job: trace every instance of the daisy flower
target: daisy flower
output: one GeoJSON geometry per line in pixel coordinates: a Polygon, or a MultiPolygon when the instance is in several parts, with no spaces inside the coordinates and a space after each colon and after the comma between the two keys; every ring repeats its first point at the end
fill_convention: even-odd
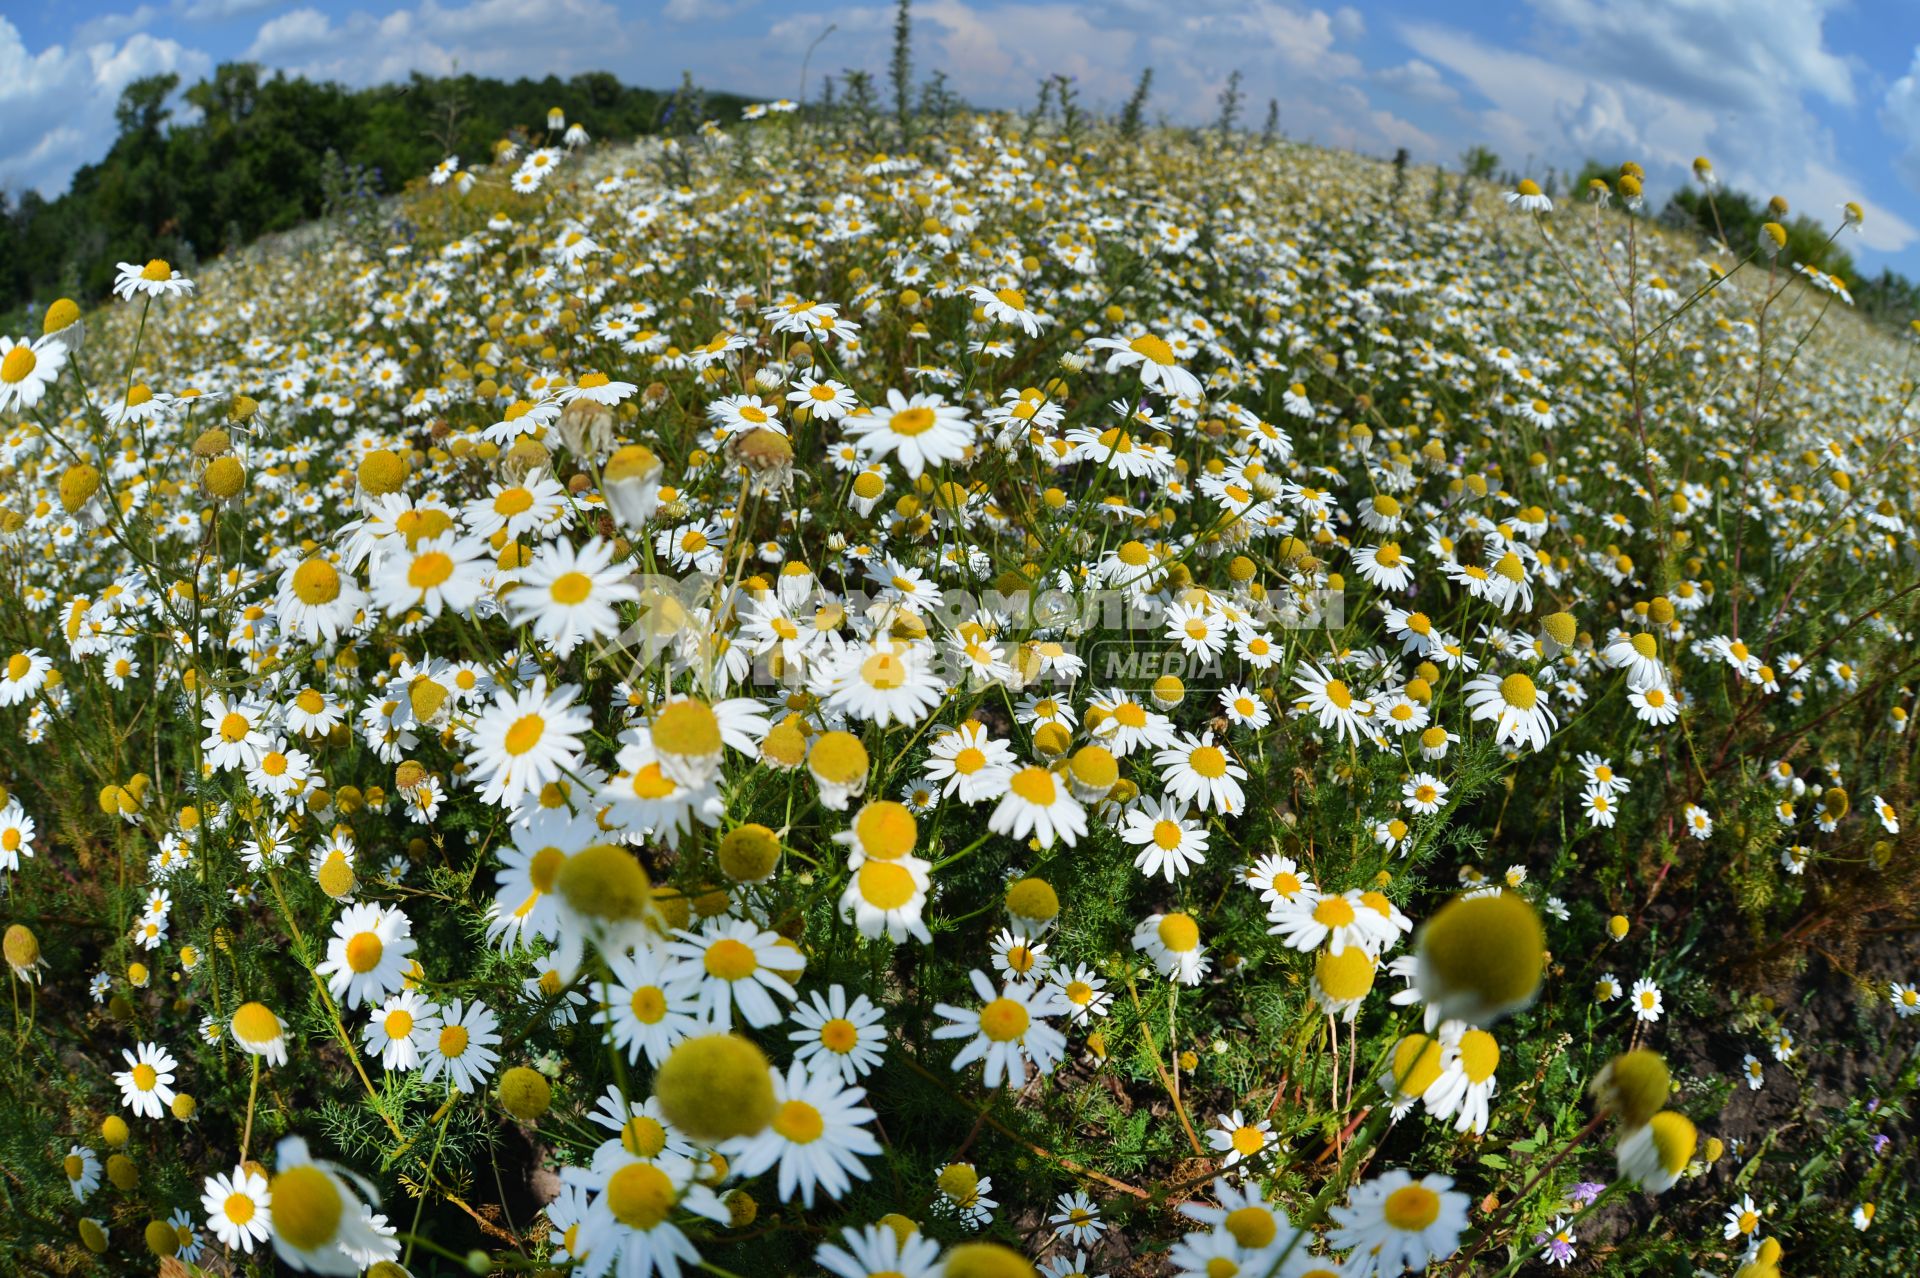
{"type": "Polygon", "coordinates": [[[814,1252],[814,1262],[837,1278],[937,1278],[941,1268],[941,1245],[917,1230],[903,1234],[888,1224],[842,1227],[839,1243],[822,1243],[814,1252]]]}
{"type": "Polygon", "coordinates": [[[62,1168],[72,1193],[78,1202],[85,1202],[99,1185],[101,1165],[98,1156],[93,1150],[85,1146],[73,1145],[63,1160],[62,1168]]]}
{"type": "Polygon", "coordinates": [[[1423,1100],[1429,1115],[1442,1121],[1457,1116],[1453,1128],[1459,1132],[1484,1133],[1489,1119],[1489,1102],[1497,1087],[1495,1075],[1500,1059],[1500,1048],[1492,1035],[1482,1030],[1457,1027],[1441,1034],[1443,1053],[1440,1077],[1423,1092],[1423,1100]]]}
{"type": "Polygon", "coordinates": [[[1293,681],[1304,693],[1296,703],[1298,708],[1315,716],[1323,732],[1331,732],[1335,739],[1343,739],[1354,745],[1359,744],[1365,719],[1371,714],[1371,704],[1355,697],[1348,683],[1309,661],[1293,681]]]}
{"type": "Polygon", "coordinates": [[[725,1226],[731,1215],[712,1190],[695,1181],[696,1164],[684,1156],[663,1156],[651,1162],[630,1156],[613,1158],[589,1168],[569,1167],[562,1171],[562,1182],[595,1192],[568,1248],[575,1255],[589,1257],[591,1271],[643,1278],[657,1271],[667,1278],[679,1278],[683,1265],[698,1265],[700,1251],[672,1219],[677,1207],[725,1226]]]}
{"type": "Polygon", "coordinates": [[[379,1056],[383,1069],[391,1072],[403,1072],[418,1068],[422,1057],[414,1034],[418,1023],[433,1016],[435,1009],[414,990],[404,990],[388,997],[380,1007],[374,1010],[370,1021],[363,1031],[367,1054],[379,1056]]]}
{"type": "Polygon", "coordinates": [[[1105,369],[1110,374],[1123,368],[1138,367],[1143,387],[1160,390],[1167,398],[1197,400],[1203,397],[1204,391],[1198,378],[1180,365],[1168,341],[1149,333],[1143,333],[1130,339],[1100,337],[1091,339],[1087,344],[1090,349],[1109,351],[1105,369]]]}
{"type": "Polygon", "coordinates": [[[229,1024],[235,1041],[245,1053],[261,1056],[270,1066],[281,1066],[287,1062],[286,1027],[279,1017],[263,1004],[256,1001],[248,1001],[237,1008],[229,1024]]]}
{"type": "Polygon", "coordinates": [[[419,539],[411,548],[384,554],[373,571],[371,582],[373,600],[389,617],[399,618],[416,609],[436,619],[444,609],[466,614],[485,592],[489,560],[483,540],[449,534],[419,539]]]}
{"type": "Polygon", "coordinates": [[[601,986],[592,1022],[609,1026],[608,1036],[616,1047],[624,1048],[630,1061],[637,1063],[643,1054],[655,1068],[664,1062],[674,1046],[700,1030],[698,984],[700,971],[692,965],[669,957],[651,946],[641,945],[628,952],[611,952],[604,955],[615,983],[601,986]]]}
{"type": "Polygon", "coordinates": [[[1223,747],[1215,744],[1212,731],[1201,735],[1183,734],[1171,745],[1155,753],[1154,762],[1171,797],[1192,803],[1202,811],[1216,811],[1224,815],[1238,814],[1244,807],[1244,793],[1238,782],[1248,777],[1246,769],[1233,760],[1223,747]]]}
{"type": "Polygon", "coordinates": [[[794,1059],[816,1073],[835,1071],[850,1085],[880,1064],[888,1044],[883,1011],[864,994],[857,995],[849,1002],[845,988],[836,982],[824,996],[817,990],[795,1005],[791,1013],[792,1024],[798,1027],[789,1033],[789,1039],[798,1045],[794,1059]]]}
{"type": "Polygon", "coordinates": [[[973,431],[964,407],[946,405],[942,396],[922,392],[909,397],[896,390],[888,390],[885,410],[843,417],[841,430],[871,457],[893,456],[910,479],[918,479],[926,469],[962,458],[972,446],[973,431]]]}
{"type": "Polygon", "coordinates": [[[201,1202],[210,1228],[220,1243],[227,1248],[237,1248],[251,1256],[256,1244],[265,1244],[272,1233],[271,1194],[266,1176],[237,1164],[231,1173],[206,1177],[201,1202]]]}
{"type": "Polygon", "coordinates": [[[1081,1025],[1106,1014],[1114,997],[1106,988],[1107,982],[1091,968],[1083,963],[1069,970],[1063,967],[1055,969],[1050,973],[1049,982],[1066,1005],[1066,1014],[1070,1024],[1081,1025]]]}
{"type": "Polygon", "coordinates": [[[1197,985],[1212,964],[1206,957],[1206,947],[1200,943],[1198,925],[1191,915],[1183,912],[1172,912],[1165,914],[1151,914],[1135,927],[1132,939],[1133,948],[1142,952],[1152,961],[1160,975],[1187,985],[1197,985]]]}
{"type": "Polygon", "coordinates": [[[1230,1168],[1244,1161],[1256,1160],[1266,1152],[1271,1140],[1272,1123],[1269,1119],[1256,1117],[1250,1122],[1237,1108],[1230,1113],[1218,1116],[1216,1125],[1208,1134],[1209,1143],[1215,1151],[1224,1155],[1223,1166],[1230,1168]]]}
{"type": "Polygon", "coordinates": [[[1050,847],[1058,839],[1071,847],[1088,832],[1086,810],[1054,773],[1043,767],[1028,765],[1013,773],[1007,780],[1004,794],[989,818],[989,830],[1017,839],[1032,838],[1042,849],[1050,847]]]}
{"type": "Polygon", "coordinates": [[[369,903],[350,905],[334,922],[325,960],[315,968],[316,974],[325,977],[330,994],[350,1009],[380,1000],[401,988],[414,946],[409,919],[400,910],[369,903]]]}
{"type": "Polygon", "coordinates": [[[1120,833],[1126,842],[1140,849],[1135,856],[1134,866],[1150,878],[1160,874],[1170,883],[1204,862],[1209,837],[1201,822],[1187,819],[1188,803],[1168,797],[1160,799],[1145,798],[1125,812],[1120,833]]]}
{"type": "Polygon", "coordinates": [[[611,543],[596,536],[577,549],[564,539],[543,545],[520,575],[517,585],[504,597],[508,610],[517,624],[531,624],[534,636],[560,658],[566,658],[581,641],[612,637],[621,628],[617,605],[639,599],[639,588],[629,579],[629,569],[614,564],[614,549],[611,543]]]}
{"type": "Polygon", "coordinates": [[[778,1165],[777,1188],[781,1201],[792,1201],[797,1191],[805,1207],[812,1208],[817,1187],[836,1200],[846,1195],[854,1178],[865,1180],[870,1174],[860,1158],[881,1154],[880,1144],[866,1128],[876,1113],[858,1104],[866,1095],[864,1089],[846,1084],[837,1069],[813,1074],[796,1059],[783,1077],[776,1069],[772,1076],[776,1106],[772,1121],[759,1134],[731,1139],[722,1146],[735,1174],[748,1178],[778,1165]]]}
{"type": "Polygon", "coordinates": [[[1515,673],[1502,678],[1489,672],[1477,676],[1466,685],[1466,696],[1473,721],[1492,720],[1495,724],[1496,744],[1530,745],[1536,752],[1545,748],[1558,721],[1547,705],[1543,690],[1527,674],[1515,673]]]}
{"type": "Polygon", "coordinates": [[[681,929],[665,950],[675,957],[696,966],[696,982],[700,1020],[722,1030],[732,1027],[735,1007],[750,1027],[763,1028],[776,1024],[783,1016],[775,996],[792,1001],[796,991],[783,972],[794,972],[805,967],[806,958],[779,936],[747,920],[716,918],[705,921],[698,933],[681,929]]]}
{"type": "Polygon", "coordinates": [[[174,1081],[175,1058],[157,1043],[137,1044],[137,1051],[121,1051],[128,1068],[114,1075],[113,1080],[120,1090],[123,1104],[138,1115],[158,1119],[173,1102],[176,1094],[170,1085],[174,1081]]]}
{"type": "Polygon", "coordinates": [[[136,294],[150,299],[192,292],[194,283],[185,278],[165,260],[156,258],[150,260],[143,265],[124,261],[117,264],[117,273],[112,292],[125,300],[132,301],[136,294]]]}
{"type": "Polygon", "coordinates": [[[1630,992],[1630,1000],[1635,1012],[1636,1018],[1644,1022],[1655,1022],[1659,1020],[1663,1010],[1662,994],[1658,986],[1651,979],[1643,978],[1634,983],[1630,992]]]}
{"type": "Polygon", "coordinates": [[[1098,1205],[1082,1191],[1062,1194],[1056,1199],[1053,1213],[1048,1216],[1048,1224],[1055,1226],[1055,1235],[1078,1247],[1096,1243],[1107,1228],[1101,1219],[1098,1205]]]}
{"type": "Polygon", "coordinates": [[[568,684],[549,692],[544,675],[517,693],[501,689],[493,703],[476,718],[467,736],[471,746],[466,759],[483,802],[510,807],[554,782],[581,757],[582,735],[593,727],[586,708],[576,705],[577,686],[568,684]]]}
{"type": "MultiPolygon", "coordinates": [[[[398,1249],[375,1227],[370,1210],[336,1165],[312,1159],[304,1140],[295,1136],[282,1139],[275,1150],[276,1171],[268,1185],[266,1206],[272,1207],[271,1235],[278,1260],[294,1269],[347,1278],[360,1273],[381,1256],[397,1257],[398,1249]],[[370,1253],[374,1256],[364,1262],[359,1258],[370,1253]]],[[[365,1185],[354,1177],[354,1185],[365,1185]]]]}
{"type": "Polygon", "coordinates": [[[1452,1177],[1431,1174],[1416,1181],[1407,1171],[1395,1169],[1353,1188],[1345,1205],[1332,1208],[1329,1213],[1335,1225],[1328,1238],[1333,1247],[1353,1249],[1349,1272],[1357,1278],[1375,1274],[1392,1277],[1407,1269],[1424,1270],[1432,1260],[1443,1259],[1455,1251],[1468,1225],[1469,1197],[1452,1189],[1452,1177]]]}
{"type": "Polygon", "coordinates": [[[1068,1010],[1052,986],[1009,984],[997,993],[986,974],[975,968],[969,978],[982,1007],[964,1008],[943,1003],[935,1004],[935,1013],[951,1023],[934,1028],[933,1037],[942,1039],[963,1038],[969,1040],[951,1064],[956,1072],[977,1061],[984,1061],[983,1083],[986,1087],[1017,1086],[1025,1081],[1025,1062],[1030,1059],[1039,1075],[1049,1075],[1065,1053],[1066,1038],[1046,1021],[1068,1010]]]}
{"type": "Polygon", "coordinates": [[[445,1071],[452,1086],[469,1095],[480,1093],[499,1059],[493,1047],[502,1041],[496,1032],[497,1018],[483,1003],[456,999],[450,1006],[419,1019],[415,1030],[422,1060],[422,1078],[430,1083],[445,1071]]]}
{"type": "Polygon", "coordinates": [[[42,337],[33,343],[0,336],[0,410],[33,408],[39,402],[64,365],[68,356],[68,346],[56,335],[42,337]]]}

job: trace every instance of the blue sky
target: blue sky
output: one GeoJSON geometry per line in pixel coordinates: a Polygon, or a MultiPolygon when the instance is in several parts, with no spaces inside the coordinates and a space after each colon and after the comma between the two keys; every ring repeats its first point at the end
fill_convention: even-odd
{"type": "MultiPolygon", "coordinates": [[[[1684,179],[1693,155],[1705,153],[1732,185],[1786,196],[1797,210],[1827,218],[1844,199],[1863,203],[1868,221],[1849,246],[1865,269],[1888,265],[1920,278],[1920,0],[1365,0],[1319,5],[1297,0],[918,0],[914,8],[920,69],[941,66],[968,100],[983,106],[1026,105],[1045,73],[1073,73],[1089,105],[1117,107],[1144,64],[1157,70],[1153,109],[1175,121],[1208,119],[1225,76],[1243,70],[1253,123],[1275,97],[1289,135],[1386,155],[1404,145],[1420,160],[1451,159],[1469,144],[1487,144],[1515,169],[1635,158],[1647,168],[1656,198],[1684,179]]],[[[133,77],[173,69],[189,82],[228,59],[361,84],[454,68],[507,77],[606,69],[635,84],[672,85],[687,68],[705,85],[770,96],[797,94],[804,51],[831,23],[836,29],[813,56],[813,81],[844,66],[885,67],[892,5],[768,0],[0,0],[0,186],[60,191],[74,167],[99,157],[111,141],[118,91],[133,77]]]]}

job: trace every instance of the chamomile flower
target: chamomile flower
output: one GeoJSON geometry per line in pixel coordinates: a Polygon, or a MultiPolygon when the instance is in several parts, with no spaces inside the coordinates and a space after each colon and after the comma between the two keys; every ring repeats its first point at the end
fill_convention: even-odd
{"type": "Polygon", "coordinates": [[[1208,1133],[1208,1142],[1213,1149],[1224,1156],[1222,1166],[1230,1168],[1242,1162],[1257,1161],[1267,1153],[1273,1141],[1271,1120],[1262,1117],[1246,1118],[1237,1107],[1231,1113],[1219,1115],[1216,1124],[1208,1133]]]}
{"type": "Polygon", "coordinates": [[[1170,883],[1204,863],[1209,837],[1202,823],[1188,818],[1188,803],[1169,797],[1160,799],[1146,798],[1126,811],[1120,833],[1127,843],[1139,849],[1134,860],[1135,867],[1148,877],[1162,876],[1170,883]]]}
{"type": "Polygon", "coordinates": [[[1182,912],[1149,915],[1136,926],[1132,940],[1133,948],[1145,954],[1161,975],[1182,984],[1197,985],[1211,966],[1206,947],[1200,941],[1198,925],[1192,915],[1182,912]]]}
{"type": "Polygon", "coordinates": [[[334,922],[325,960],[315,968],[315,974],[326,978],[329,993],[350,1009],[380,1000],[400,989],[415,946],[408,917],[399,910],[371,903],[351,905],[334,922]]]}
{"type": "Polygon", "coordinates": [[[837,1069],[811,1074],[806,1065],[796,1059],[784,1075],[774,1070],[773,1084],[776,1107],[770,1124],[756,1135],[736,1138],[722,1145],[736,1175],[753,1176],[777,1166],[777,1191],[782,1201],[791,1201],[797,1193],[805,1207],[812,1208],[817,1187],[836,1200],[846,1194],[853,1179],[867,1179],[870,1175],[861,1157],[881,1154],[881,1145],[865,1127],[876,1117],[874,1111],[859,1104],[866,1096],[864,1089],[846,1083],[837,1069]]]}
{"type": "Polygon", "coordinates": [[[700,1018],[722,1030],[732,1026],[735,1009],[752,1028],[765,1028],[778,1022],[783,1014],[776,998],[791,1000],[796,994],[785,973],[804,968],[806,960],[777,934],[740,919],[710,919],[696,932],[681,930],[666,948],[669,954],[696,967],[696,985],[700,1018]]]}
{"type": "Polygon", "coordinates": [[[850,1085],[880,1064],[888,1044],[883,1012],[864,993],[849,999],[844,987],[836,983],[823,995],[817,990],[792,1008],[790,1040],[798,1045],[794,1059],[816,1073],[835,1071],[850,1085]]]}
{"type": "Polygon", "coordinates": [[[174,1057],[158,1044],[149,1042],[137,1044],[137,1051],[121,1051],[128,1068],[112,1076],[121,1094],[122,1104],[138,1115],[156,1119],[161,1118],[176,1096],[172,1084],[177,1063],[174,1057]]]}
{"type": "Polygon", "coordinates": [[[451,1085],[468,1094],[480,1093],[498,1061],[498,1054],[492,1049],[502,1041],[497,1031],[497,1018],[483,1003],[458,1000],[417,1022],[416,1032],[422,1063],[422,1078],[430,1083],[445,1072],[451,1085]]]}
{"type": "Polygon", "coordinates": [[[983,1083],[988,1089],[1024,1083],[1026,1062],[1031,1061],[1039,1075],[1049,1075],[1065,1053],[1066,1038],[1046,1021],[1067,1011],[1064,1002],[1051,986],[1010,984],[996,992],[986,975],[975,968],[969,978],[982,1006],[976,1008],[937,1003],[933,1011],[949,1023],[933,1029],[935,1039],[963,1038],[969,1040],[950,1065],[957,1072],[978,1061],[984,1062],[983,1083]]]}
{"type": "Polygon", "coordinates": [[[1432,1174],[1416,1179],[1404,1170],[1390,1170],[1353,1188],[1345,1205],[1332,1208],[1329,1214],[1335,1225],[1328,1238],[1334,1247],[1353,1249],[1347,1271],[1354,1275],[1398,1275],[1404,1270],[1423,1270],[1433,1261],[1452,1255],[1468,1225],[1469,1196],[1454,1190],[1452,1177],[1432,1174]]]}
{"type": "Polygon", "coordinates": [[[268,1178],[244,1165],[236,1165],[232,1172],[206,1177],[201,1202],[209,1227],[222,1245],[251,1255],[256,1244],[264,1245],[274,1232],[268,1178]]]}
{"type": "Polygon", "coordinates": [[[627,952],[615,952],[604,955],[614,984],[598,986],[597,1010],[592,1014],[593,1023],[608,1025],[608,1036],[616,1047],[624,1049],[630,1061],[637,1063],[643,1055],[656,1069],[680,1041],[700,1031],[699,968],[643,944],[627,952]]]}

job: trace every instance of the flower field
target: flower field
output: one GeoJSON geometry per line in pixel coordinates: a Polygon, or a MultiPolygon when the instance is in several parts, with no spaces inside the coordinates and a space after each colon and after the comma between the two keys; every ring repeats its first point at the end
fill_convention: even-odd
{"type": "Polygon", "coordinates": [[[1920,586],[1913,348],[1852,315],[1843,284],[1793,262],[1778,224],[1729,249],[1653,225],[1634,170],[1558,199],[1247,135],[1128,128],[1071,115],[925,117],[898,140],[859,116],[774,108],[624,149],[536,120],[521,141],[423,173],[377,226],[326,227],[195,270],[128,262],[104,306],[56,304],[0,344],[0,906],[12,1010],[0,1105],[0,1270],[10,1274],[456,1274],[1303,1278],[1538,1273],[1851,1276],[1912,1268],[1920,868],[1912,831],[1920,586]]]}

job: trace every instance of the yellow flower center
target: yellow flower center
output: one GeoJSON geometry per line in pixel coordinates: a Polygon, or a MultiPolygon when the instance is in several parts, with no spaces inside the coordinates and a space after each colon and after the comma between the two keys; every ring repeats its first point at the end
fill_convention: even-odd
{"type": "Polygon", "coordinates": [[[446,1026],[441,1031],[438,1038],[438,1048],[441,1055],[448,1058],[458,1058],[464,1054],[469,1044],[469,1032],[464,1026],[455,1024],[446,1026]]]}
{"type": "Polygon", "coordinates": [[[776,1112],[772,1124],[775,1131],[791,1143],[798,1144],[809,1144],[819,1139],[824,1133],[824,1121],[819,1109],[803,1101],[791,1100],[782,1104],[776,1112]]]}
{"type": "Polygon", "coordinates": [[[302,1164],[276,1175],[270,1185],[274,1232],[280,1240],[296,1250],[313,1252],[335,1239],[344,1211],[342,1197],[331,1177],[317,1167],[302,1164]]]}
{"type": "Polygon", "coordinates": [[[16,385],[32,373],[37,364],[37,357],[31,348],[23,343],[11,348],[0,363],[0,381],[16,385]]]}
{"type": "Polygon", "coordinates": [[[141,271],[140,279],[151,282],[161,282],[168,281],[172,274],[172,268],[166,260],[156,258],[150,260],[141,271]]]}
{"type": "Polygon", "coordinates": [[[1199,938],[1197,925],[1190,915],[1179,912],[1164,915],[1156,926],[1157,938],[1167,950],[1174,953],[1184,953],[1192,951],[1198,946],[1199,938]]]}
{"type": "Polygon", "coordinates": [[[1173,351],[1167,342],[1156,336],[1148,334],[1136,338],[1129,342],[1129,349],[1153,364],[1167,366],[1176,363],[1173,351]]]}
{"type": "Polygon", "coordinates": [[[1535,707],[1538,695],[1536,685],[1527,675],[1517,673],[1508,676],[1500,682],[1500,690],[1503,700],[1511,707],[1522,710],[1530,710],[1535,707]]]}
{"type": "Polygon", "coordinates": [[[1053,775],[1044,768],[1030,766],[1016,773],[1009,783],[1010,790],[1024,800],[1037,806],[1051,807],[1057,798],[1057,787],[1053,775]]]}
{"type": "Polygon", "coordinates": [[[1201,777],[1208,779],[1218,779],[1225,776],[1227,764],[1225,755],[1217,746],[1203,745],[1193,750],[1190,754],[1188,762],[1192,770],[1201,777]]]}
{"type": "Polygon", "coordinates": [[[542,716],[538,714],[529,714],[515,721],[505,735],[503,745],[508,753],[517,756],[523,755],[537,746],[543,737],[546,725],[542,716]]]}
{"type": "Polygon", "coordinates": [[[920,435],[931,429],[936,423],[936,415],[932,409],[925,407],[912,407],[893,414],[890,419],[889,428],[893,433],[910,437],[920,435]]]}
{"type": "Polygon", "coordinates": [[[384,947],[381,938],[371,931],[356,934],[349,939],[345,948],[345,955],[350,971],[363,975],[373,970],[381,961],[384,947]]]}
{"type": "Polygon", "coordinates": [[[1355,921],[1355,913],[1351,905],[1343,896],[1330,896],[1321,900],[1314,908],[1312,916],[1315,921],[1329,928],[1347,927],[1355,921]]]}
{"type": "Polygon", "coordinates": [[[858,884],[862,898],[874,908],[885,911],[903,908],[914,898],[916,888],[911,873],[899,865],[880,860],[870,860],[863,863],[858,872],[858,884]]]}
{"type": "Polygon", "coordinates": [[[384,1019],[384,1029],[389,1038],[395,1040],[404,1039],[411,1034],[414,1023],[414,1016],[405,1009],[397,1008],[388,1013],[384,1019]]]}
{"type": "Polygon", "coordinates": [[[820,1041],[827,1050],[843,1055],[851,1052],[858,1043],[858,1031],[856,1026],[847,1018],[833,1018],[824,1023],[819,1032],[820,1041]]]}
{"type": "Polygon", "coordinates": [[[670,1178],[658,1168],[646,1163],[633,1163],[622,1168],[609,1179],[605,1194],[609,1210],[620,1223],[638,1231],[650,1231],[667,1218],[676,1198],[670,1178]]]}
{"type": "MultiPolygon", "coordinates": [[[[1250,1249],[1264,1248],[1277,1237],[1277,1224],[1271,1211],[1261,1206],[1250,1205],[1230,1212],[1223,1223],[1226,1230],[1240,1246],[1250,1249]]],[[[1241,1133],[1252,1132],[1256,1138],[1261,1136],[1255,1128],[1241,1128],[1234,1136],[1235,1147],[1240,1148],[1241,1133]]],[[[1256,1139],[1253,1149],[1241,1149],[1242,1154],[1250,1154],[1257,1151],[1263,1141],[1256,1139]]]]}
{"type": "Polygon", "coordinates": [[[416,589],[425,590],[437,587],[447,581],[453,573],[454,563],[449,555],[438,551],[431,551],[416,558],[408,569],[408,584],[416,589]]]}
{"type": "Polygon", "coordinates": [[[1394,1191],[1388,1198],[1383,1207],[1383,1218],[1394,1229],[1406,1232],[1419,1232],[1431,1226],[1439,1216],[1440,1200],[1437,1194],[1421,1185],[1411,1184],[1394,1191]]]}
{"type": "Polygon", "coordinates": [[[998,1042],[1006,1042],[1018,1039],[1026,1032],[1030,1022],[1029,1014],[1022,1004],[1012,999],[1002,997],[989,1002],[980,1013],[981,1030],[989,1039],[998,1042]]]}
{"type": "Polygon", "coordinates": [[[708,947],[704,957],[704,968],[710,975],[729,982],[741,980],[749,976],[756,970],[757,960],[752,950],[742,942],[731,938],[722,938],[708,947]]]}
{"type": "Polygon", "coordinates": [[[550,596],[556,602],[568,607],[580,605],[589,597],[593,583],[591,577],[578,571],[570,571],[555,579],[549,587],[550,596]]]}

